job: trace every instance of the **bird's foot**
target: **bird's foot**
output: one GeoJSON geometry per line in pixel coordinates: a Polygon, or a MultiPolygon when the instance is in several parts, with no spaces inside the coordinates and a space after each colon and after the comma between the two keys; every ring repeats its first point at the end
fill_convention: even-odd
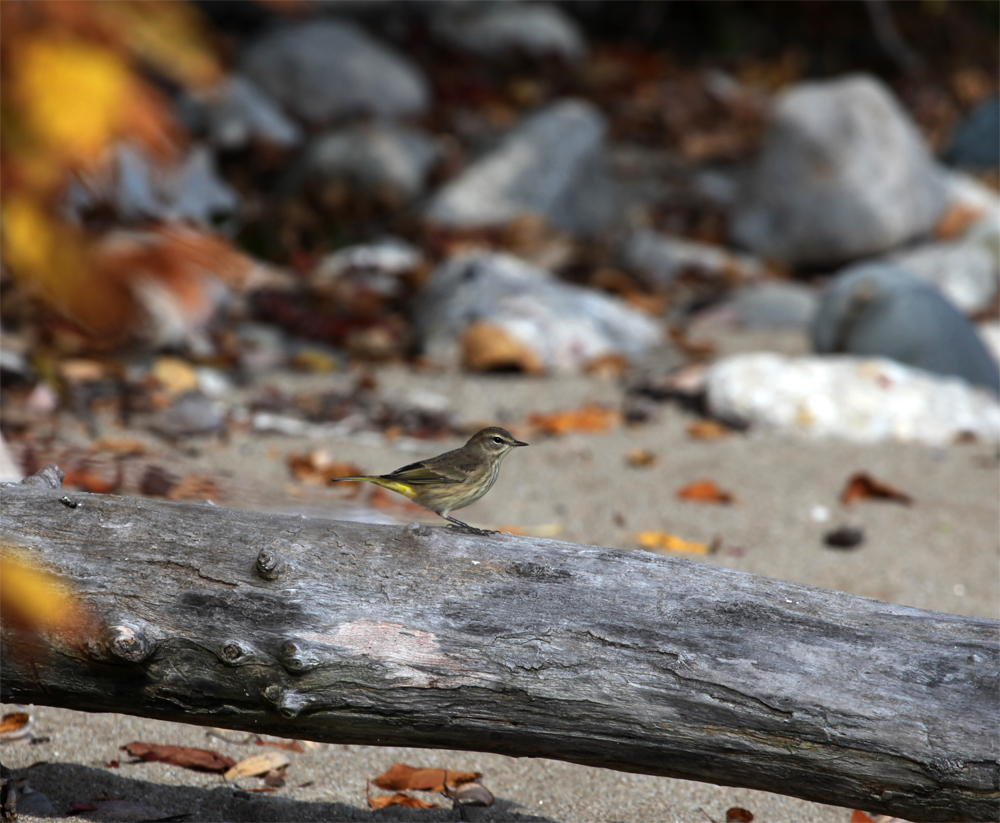
{"type": "Polygon", "coordinates": [[[466,525],[461,525],[449,524],[446,528],[461,532],[478,535],[491,535],[499,533],[495,530],[481,529],[466,525]]]}

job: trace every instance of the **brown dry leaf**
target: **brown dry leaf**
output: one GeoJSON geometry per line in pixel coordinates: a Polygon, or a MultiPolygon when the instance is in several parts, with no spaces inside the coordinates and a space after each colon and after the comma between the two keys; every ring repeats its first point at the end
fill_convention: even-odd
{"type": "Polygon", "coordinates": [[[176,501],[185,500],[192,500],[219,499],[221,495],[220,489],[209,475],[188,474],[182,477],[166,494],[167,499],[176,501]]]}
{"type": "Polygon", "coordinates": [[[713,480],[703,479],[688,484],[677,491],[676,495],[679,499],[694,502],[718,504],[733,504],[736,500],[735,496],[719,488],[713,480]]]}
{"type": "Polygon", "coordinates": [[[442,808],[437,804],[431,803],[403,793],[399,792],[394,794],[378,797],[368,797],[369,806],[374,809],[381,809],[393,806],[398,806],[421,809],[442,808]]]}
{"type": "Polygon", "coordinates": [[[587,363],[584,370],[587,374],[606,379],[618,379],[628,370],[628,360],[623,355],[615,353],[608,353],[594,358],[587,363]]]}
{"type": "Polygon", "coordinates": [[[754,819],[754,815],[746,809],[739,807],[732,807],[726,810],[726,823],[751,823],[754,819]]]}
{"type": "Polygon", "coordinates": [[[933,237],[940,240],[952,240],[961,236],[984,215],[983,209],[969,204],[958,202],[948,207],[932,230],[933,237]]]}
{"type": "Polygon", "coordinates": [[[646,449],[637,448],[629,451],[626,456],[626,461],[630,466],[638,468],[645,468],[654,466],[658,461],[657,456],[652,452],[646,449]]]}
{"type": "Polygon", "coordinates": [[[851,823],[874,823],[873,819],[867,814],[859,810],[852,810],[851,823]]]}
{"type": "Polygon", "coordinates": [[[322,449],[316,449],[310,452],[292,453],[287,456],[286,461],[291,474],[297,481],[313,484],[327,484],[332,477],[355,476],[362,474],[362,470],[355,464],[345,461],[336,461],[332,459],[327,451],[322,449]]]}
{"type": "Polygon", "coordinates": [[[144,442],[136,438],[119,438],[104,436],[94,441],[88,450],[92,453],[106,452],[121,456],[138,456],[147,453],[147,447],[144,442]]]}
{"type": "Polygon", "coordinates": [[[673,552],[700,555],[708,555],[710,548],[707,544],[685,540],[675,535],[661,531],[652,530],[639,532],[634,535],[635,540],[643,549],[659,552],[673,552]]]}
{"type": "Polygon", "coordinates": [[[444,792],[446,786],[454,787],[481,779],[482,774],[477,772],[463,772],[441,769],[415,768],[403,763],[396,763],[388,770],[374,779],[372,783],[380,788],[387,790],[418,790],[436,792],[444,792]]]}
{"type": "Polygon", "coordinates": [[[914,501],[909,495],[888,483],[880,480],[865,472],[857,472],[849,478],[840,496],[840,502],[845,505],[849,505],[859,500],[872,499],[880,499],[909,505],[914,501]]]}
{"type": "Polygon", "coordinates": [[[123,467],[119,461],[116,465],[116,474],[114,479],[110,480],[100,476],[89,465],[82,465],[67,471],[63,479],[63,487],[68,488],[73,488],[96,494],[109,494],[118,491],[121,487],[123,479],[123,467]]]}
{"type": "Polygon", "coordinates": [[[729,436],[733,433],[731,429],[716,421],[710,420],[696,420],[688,424],[686,428],[687,435],[693,439],[700,440],[716,440],[729,436]]]}
{"type": "Polygon", "coordinates": [[[272,771],[286,768],[291,762],[288,756],[281,751],[268,751],[245,759],[234,765],[225,772],[223,776],[227,779],[246,776],[262,776],[272,771]]]}
{"type": "Polygon", "coordinates": [[[161,762],[203,772],[223,773],[237,764],[234,759],[212,750],[191,747],[153,744],[137,741],[133,741],[119,749],[145,762],[161,762]]]}
{"type": "Polygon", "coordinates": [[[258,736],[255,741],[255,745],[260,746],[274,747],[279,749],[301,753],[305,751],[301,742],[297,740],[283,740],[273,741],[265,740],[258,736]]]}
{"type": "Polygon", "coordinates": [[[687,331],[673,325],[669,330],[669,336],[672,343],[688,357],[694,360],[705,360],[714,357],[717,351],[715,343],[694,341],[688,337],[687,331]]]}
{"type": "Polygon", "coordinates": [[[199,385],[198,376],[193,366],[188,362],[176,357],[163,356],[156,359],[151,370],[152,377],[165,389],[172,394],[179,395],[198,389],[199,385]]]}
{"type": "Polygon", "coordinates": [[[578,432],[592,433],[605,431],[621,423],[622,417],[620,411],[592,404],[588,404],[579,409],[561,411],[545,414],[536,413],[529,416],[528,424],[544,434],[561,435],[578,432]]]}
{"type": "Polygon", "coordinates": [[[0,721],[0,741],[9,742],[20,740],[30,739],[31,735],[31,719],[29,713],[17,712],[12,713],[5,713],[0,721]]]}
{"type": "Polygon", "coordinates": [[[62,380],[71,385],[94,382],[104,379],[107,375],[107,369],[103,363],[92,360],[77,358],[69,358],[58,363],[56,367],[57,372],[62,380]]]}
{"type": "Polygon", "coordinates": [[[461,335],[460,342],[463,354],[463,363],[466,368],[477,371],[498,371],[515,370],[530,374],[541,374],[545,369],[538,355],[522,342],[513,337],[502,327],[483,322],[477,322],[468,326],[461,335]]]}

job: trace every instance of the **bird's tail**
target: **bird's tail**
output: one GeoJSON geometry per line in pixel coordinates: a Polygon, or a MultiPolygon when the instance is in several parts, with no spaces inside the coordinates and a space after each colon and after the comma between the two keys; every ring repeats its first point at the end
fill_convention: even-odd
{"type": "Polygon", "coordinates": [[[403,495],[411,499],[416,496],[414,489],[409,484],[405,484],[393,479],[381,476],[348,476],[346,477],[331,478],[329,482],[350,481],[367,481],[403,495]]]}

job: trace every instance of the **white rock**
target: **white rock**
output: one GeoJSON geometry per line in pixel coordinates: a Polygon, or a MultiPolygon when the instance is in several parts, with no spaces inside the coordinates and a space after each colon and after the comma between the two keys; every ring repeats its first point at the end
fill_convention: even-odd
{"type": "Polygon", "coordinates": [[[792,358],[770,353],[739,354],[719,361],[709,368],[706,378],[708,408],[714,417],[746,422],[762,428],[814,437],[837,437],[866,442],[885,440],[912,441],[935,445],[946,445],[969,433],[986,442],[1000,442],[1000,404],[994,395],[971,386],[959,379],[941,377],[882,358],[868,359],[845,356],[792,358]]]}
{"type": "Polygon", "coordinates": [[[934,160],[918,131],[886,86],[871,76],[855,75],[832,81],[798,83],[777,100],[760,157],[742,192],[735,211],[732,232],[736,241],[764,256],[778,259],[792,265],[835,265],[863,257],[884,253],[931,229],[947,204],[944,171],[934,160]]]}
{"type": "Polygon", "coordinates": [[[484,57],[493,58],[519,53],[536,58],[556,56],[568,62],[577,62],[586,55],[586,42],[580,27],[559,7],[545,3],[502,2],[493,4],[481,2],[462,4],[457,2],[440,4],[432,24],[433,34],[446,45],[484,57]]]}
{"type": "Polygon", "coordinates": [[[972,314],[989,308],[995,300],[1000,280],[1000,272],[996,258],[984,243],[958,241],[926,244],[892,254],[887,259],[924,281],[931,283],[963,313],[972,314]]]}
{"type": "Polygon", "coordinates": [[[431,222],[454,228],[500,226],[525,213],[540,214],[556,226],[575,233],[588,234],[608,228],[617,218],[616,194],[605,150],[606,121],[602,114],[591,104],[580,100],[561,100],[540,110],[515,127],[495,150],[476,161],[454,180],[444,186],[430,203],[426,215],[431,222]]]}
{"type": "Polygon", "coordinates": [[[448,260],[437,269],[418,297],[414,323],[425,352],[433,361],[456,366],[461,360],[460,335],[470,324],[480,322],[498,325],[511,337],[527,346],[547,369],[566,372],[579,369],[597,357],[613,353],[635,358],[662,341],[664,335],[659,324],[614,297],[559,281],[547,272],[510,255],[495,253],[472,253],[448,260]]]}

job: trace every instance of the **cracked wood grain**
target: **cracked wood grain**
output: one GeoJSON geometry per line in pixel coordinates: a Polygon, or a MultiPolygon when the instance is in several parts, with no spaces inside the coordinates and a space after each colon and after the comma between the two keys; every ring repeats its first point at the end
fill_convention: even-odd
{"type": "Polygon", "coordinates": [[[87,644],[54,638],[26,664],[15,635],[3,633],[2,700],[136,715],[331,742],[463,749],[560,759],[594,766],[760,789],[917,820],[994,820],[1000,799],[1000,654],[997,622],[923,611],[678,559],[514,536],[472,536],[437,528],[380,526],[238,511],[211,506],[73,493],[76,509],[60,503],[61,490],[21,484],[3,487],[1,529],[24,545],[34,561],[70,580],[104,626],[87,644]]]}

